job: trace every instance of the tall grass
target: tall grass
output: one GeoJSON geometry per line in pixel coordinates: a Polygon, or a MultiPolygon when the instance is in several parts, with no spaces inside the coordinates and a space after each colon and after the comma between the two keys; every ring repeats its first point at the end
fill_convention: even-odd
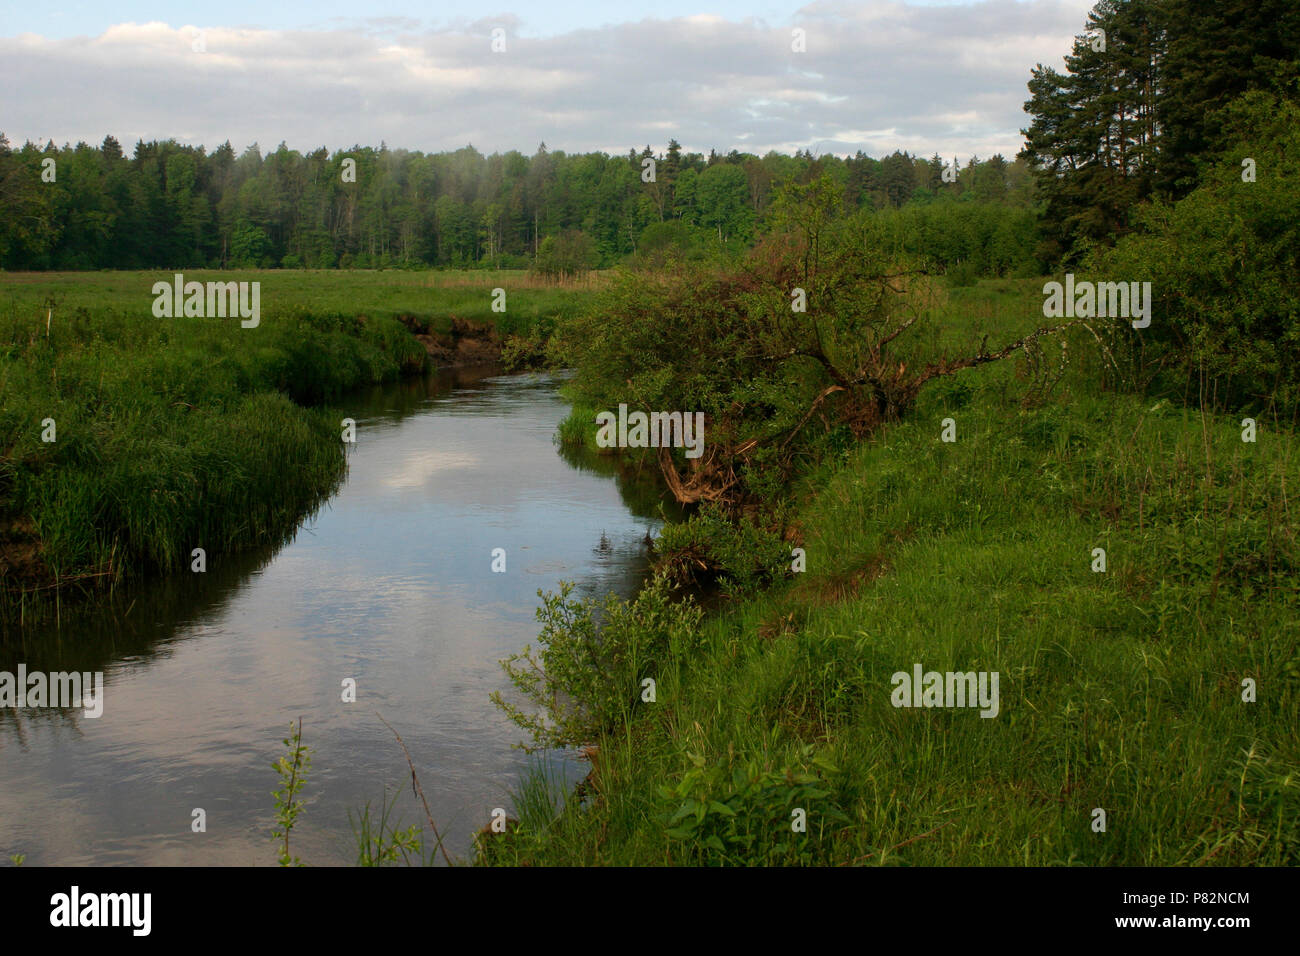
{"type": "MultiPolygon", "coordinates": [[[[599,274],[563,283],[547,280],[523,270],[372,271],[308,270],[183,270],[187,281],[260,281],[263,311],[300,309],[309,314],[404,320],[441,334],[451,329],[454,318],[492,325],[503,333],[525,333],[540,325],[545,331],[556,316],[575,309],[604,281],[599,274]],[[493,311],[493,289],[505,289],[505,312],[493,311]]],[[[19,307],[43,333],[50,309],[54,328],[78,309],[114,308],[159,323],[151,315],[153,282],[172,281],[173,271],[122,272],[0,273],[0,314],[19,307]]]]}
{"type": "MultiPolygon", "coordinates": [[[[1027,403],[1015,363],[981,369],[923,394],[912,415],[803,479],[794,525],[808,557],[805,574],[782,573],[766,591],[736,598],[706,619],[691,653],[669,655],[653,675],[658,701],[633,707],[622,723],[593,739],[589,800],[571,801],[545,826],[527,825],[483,847],[482,862],[517,864],[811,863],[831,865],[1293,865],[1300,862],[1300,546],[1288,497],[1298,480],[1296,435],[1263,422],[1257,443],[1243,443],[1240,420],[1098,390],[1076,342],[1062,386],[1046,403],[1027,403]],[[972,709],[894,708],[891,676],[916,664],[937,671],[998,671],[1001,713],[988,720],[972,709]],[[957,442],[940,442],[941,420],[955,418],[957,442]],[[1094,572],[1094,548],[1106,549],[1106,571],[1094,572]],[[795,809],[806,811],[806,832],[791,827],[795,809]],[[1106,831],[1093,830],[1097,808],[1107,811],[1106,831]],[[1248,677],[1257,687],[1257,700],[1242,699],[1248,677]]],[[[998,309],[1008,290],[984,282],[954,297],[975,323],[1030,321],[998,309]]]]}
{"type": "Polygon", "coordinates": [[[70,582],[112,583],[128,575],[188,569],[194,548],[204,548],[208,561],[285,536],[341,479],[345,466],[340,413],[327,408],[351,390],[425,370],[426,350],[395,317],[359,314],[368,290],[362,282],[346,312],[343,286],[334,287],[332,302],[300,275],[274,275],[285,286],[263,290],[261,324],[246,330],[233,319],[155,318],[151,310],[151,273],[44,276],[42,282],[6,275],[0,295],[0,614],[9,618],[31,593],[58,590],[70,582]],[[53,420],[54,442],[43,441],[53,420]]]}

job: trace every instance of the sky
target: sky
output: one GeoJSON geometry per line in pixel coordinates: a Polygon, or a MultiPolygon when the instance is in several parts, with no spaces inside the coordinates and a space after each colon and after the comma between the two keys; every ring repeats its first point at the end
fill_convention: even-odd
{"type": "Polygon", "coordinates": [[[516,149],[530,155],[543,140],[552,151],[623,153],[649,145],[659,153],[673,137],[688,151],[795,152],[884,155],[897,150],[959,158],[1015,155],[1021,146],[1030,69],[1039,62],[1059,68],[1095,0],[984,0],[980,2],[723,0],[705,5],[669,0],[640,4],[488,0],[429,3],[341,2],[107,3],[5,2],[0,9],[0,130],[13,142],[99,143],[110,133],[128,150],[139,139],[167,139],[213,148],[227,139],[240,152],[255,141],[266,153],[283,141],[296,150],[341,149],[357,144],[437,152],[471,145],[485,153],[516,149]]]}

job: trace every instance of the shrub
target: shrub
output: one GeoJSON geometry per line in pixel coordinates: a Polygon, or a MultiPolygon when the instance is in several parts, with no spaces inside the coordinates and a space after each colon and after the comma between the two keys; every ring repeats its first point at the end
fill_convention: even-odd
{"type": "Polygon", "coordinates": [[[1153,303],[1151,328],[1140,331],[1119,329],[1132,361],[1149,367],[1172,366],[1177,376],[1163,383],[1172,390],[1191,389],[1213,405],[1263,407],[1275,399],[1287,418],[1300,402],[1300,199],[1300,103],[1257,92],[1242,97],[1221,114],[1234,142],[1204,174],[1200,186],[1176,204],[1155,203],[1139,211],[1136,232],[1090,260],[1089,270],[1119,279],[1151,281],[1153,303]],[[1254,159],[1256,182],[1243,181],[1243,161],[1254,159]]]}
{"type": "Polygon", "coordinates": [[[569,394],[576,402],[604,410],[628,404],[631,410],[703,413],[706,432],[702,456],[688,460],[682,450],[650,449],[679,503],[719,503],[732,508],[772,502],[801,468],[824,457],[829,445],[843,448],[843,425],[857,439],[906,414],[927,382],[1012,354],[1040,332],[990,353],[972,331],[962,358],[936,352],[937,331],[925,326],[942,291],[918,263],[893,253],[877,219],[866,215],[847,220],[835,216],[838,192],[834,182],[824,179],[805,186],[793,186],[773,204],[773,231],[737,265],[698,266],[684,263],[664,273],[623,272],[598,293],[589,312],[557,322],[557,353],[578,370],[569,394]]]}
{"type": "Polygon", "coordinates": [[[572,583],[562,583],[560,593],[538,592],[543,602],[536,615],[543,625],[539,638],[540,651],[534,652],[531,646],[501,662],[515,687],[537,711],[531,714],[494,692],[491,699],[519,726],[530,733],[534,743],[528,750],[579,745],[592,741],[630,715],[640,698],[641,682],[645,677],[655,677],[668,662],[689,652],[696,642],[702,611],[691,599],[673,601],[673,584],[660,573],[630,602],[611,594],[600,609],[593,600],[571,601],[572,583]]]}
{"type": "Polygon", "coordinates": [[[666,836],[687,843],[690,853],[698,862],[743,865],[807,865],[816,863],[820,840],[803,839],[793,827],[795,811],[804,810],[804,826],[811,820],[815,831],[849,826],[851,819],[834,801],[834,793],[827,778],[836,778],[841,772],[823,756],[815,756],[812,746],[803,746],[800,757],[813,764],[817,774],[799,767],[773,768],[755,760],[744,763],[708,766],[704,757],[688,753],[691,766],[676,784],[661,786],[660,795],[679,804],[667,821],[666,836]],[[816,805],[817,813],[808,812],[816,805]]]}
{"type": "Polygon", "coordinates": [[[555,237],[548,237],[542,241],[533,265],[536,272],[545,277],[555,279],[569,278],[588,271],[596,264],[596,250],[591,238],[580,231],[569,230],[555,237]]]}
{"type": "Polygon", "coordinates": [[[666,525],[657,544],[663,566],[676,579],[715,579],[727,590],[736,594],[756,590],[789,567],[790,549],[777,534],[756,526],[747,515],[733,522],[715,505],[703,509],[684,523],[666,525]]]}

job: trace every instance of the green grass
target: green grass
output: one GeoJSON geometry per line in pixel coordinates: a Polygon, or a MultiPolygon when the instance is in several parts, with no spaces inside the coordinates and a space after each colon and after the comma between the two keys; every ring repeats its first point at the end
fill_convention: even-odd
{"type": "MultiPolygon", "coordinates": [[[[1256,444],[1242,443],[1239,418],[1208,416],[1153,399],[1099,392],[1093,385],[1096,360],[1072,339],[1066,376],[1047,404],[1021,408],[1023,362],[983,367],[924,392],[912,414],[802,481],[796,522],[809,569],[708,615],[697,651],[670,657],[655,675],[658,695],[597,740],[585,800],[571,800],[542,824],[532,812],[517,831],[486,845],[479,862],[494,864],[1294,865],[1300,861],[1300,551],[1288,496],[1297,487],[1300,441],[1264,421],[1256,444]],[[998,671],[1001,711],[893,708],[891,675],[919,663],[928,671],[998,671]],[[941,419],[957,421],[957,443],[940,443],[941,419]],[[789,822],[796,807],[807,811],[807,832],[793,833],[789,822]],[[1258,701],[1242,701],[1244,678],[1256,681],[1258,701]],[[1106,573],[1091,570],[1097,547],[1107,550],[1106,573]],[[1108,814],[1105,833],[1091,829],[1096,807],[1108,814]]],[[[1038,321],[1007,282],[955,290],[946,308],[956,336],[968,322],[1012,337],[1038,321]]]]}
{"type": "Polygon", "coordinates": [[[616,449],[598,449],[593,439],[593,424],[599,410],[592,406],[581,404],[575,404],[567,415],[557,426],[557,438],[560,445],[569,448],[592,448],[598,453],[616,452],[616,449]]]}
{"type": "MultiPolygon", "coordinates": [[[[181,270],[187,281],[260,281],[262,312],[299,309],[315,315],[338,315],[410,320],[439,334],[450,330],[453,318],[494,325],[503,333],[524,333],[541,324],[544,330],[555,316],[575,308],[600,279],[599,275],[565,284],[544,281],[523,270],[435,270],[421,271],[389,270],[181,270]],[[504,288],[506,312],[493,312],[492,289],[504,288]]],[[[0,314],[15,306],[39,315],[43,330],[47,301],[53,299],[55,319],[78,308],[112,307],[151,318],[153,282],[172,281],[175,271],[158,270],[137,272],[0,273],[0,314]]]]}
{"type": "Polygon", "coordinates": [[[73,582],[112,584],[129,575],[188,569],[193,548],[204,547],[210,563],[227,553],[279,539],[333,489],[344,473],[341,414],[328,408],[351,390],[424,370],[427,356],[408,328],[447,331],[455,319],[495,323],[502,332],[533,328],[578,301],[582,292],[536,283],[524,273],[276,272],[186,273],[186,280],[261,281],[261,322],[257,328],[241,328],[238,319],[154,318],[152,285],[171,273],[0,273],[0,616],[27,618],[30,598],[73,582]],[[507,289],[507,313],[491,312],[492,288],[507,289]],[[42,441],[45,420],[55,422],[55,442],[42,441]]]}

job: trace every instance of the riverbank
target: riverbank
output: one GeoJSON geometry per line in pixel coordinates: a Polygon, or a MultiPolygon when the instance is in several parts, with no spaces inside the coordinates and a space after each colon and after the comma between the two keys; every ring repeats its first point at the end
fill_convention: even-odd
{"type": "Polygon", "coordinates": [[[180,573],[283,537],[335,487],[345,470],[346,396],[357,389],[429,370],[496,360],[506,336],[544,329],[575,293],[533,282],[526,274],[276,272],[186,273],[186,281],[260,282],[261,313],[255,327],[242,327],[238,318],[154,317],[152,283],[172,276],[155,272],[3,274],[0,282],[0,620],[23,621],[47,611],[52,601],[101,590],[134,575],[180,573]],[[505,312],[491,309],[495,288],[505,288],[505,312]]]}
{"type": "MultiPolygon", "coordinates": [[[[346,396],[359,431],[341,487],[284,544],[255,548],[210,564],[207,574],[176,574],[138,580],[62,609],[62,617],[23,627],[18,637],[0,642],[0,671],[104,672],[104,713],[86,720],[80,710],[0,707],[0,861],[25,853],[28,866],[273,866],[282,844],[273,839],[277,759],[289,726],[302,719],[302,738],[313,757],[290,847],[308,866],[348,866],[359,861],[355,821],[369,805],[372,834],[387,806],[389,826],[417,824],[427,818],[393,728],[408,747],[452,860],[467,857],[471,841],[529,764],[513,746],[514,728],[489,701],[489,691],[510,689],[496,662],[534,639],[537,590],[572,578],[584,593],[635,593],[645,573],[644,535],[658,528],[659,490],[606,469],[607,461],[556,454],[552,433],[567,409],[551,376],[477,368],[411,377],[346,396]],[[207,832],[190,831],[194,807],[206,809],[207,832]],[[356,680],[357,703],[340,700],[343,679],[356,680]],[[505,552],[505,573],[490,570],[498,547],[505,552]]],[[[576,783],[583,766],[553,761],[550,768],[576,783]]]]}
{"type": "MultiPolygon", "coordinates": [[[[1300,440],[1282,424],[1261,421],[1252,436],[1237,416],[1202,413],[1161,400],[1103,391],[1077,360],[1046,401],[1025,395],[1022,364],[986,365],[922,392],[913,411],[799,477],[790,495],[790,541],[770,583],[740,588],[686,640],[668,636],[660,619],[632,608],[618,638],[643,656],[611,676],[632,703],[603,712],[610,725],[584,742],[591,773],[575,793],[535,774],[515,798],[519,824],[504,836],[481,841],[479,863],[494,865],[816,864],[825,865],[1295,865],[1300,857],[1300,551],[1288,493],[1299,478],[1300,440]],[[998,675],[996,704],[953,700],[952,684],[913,700],[916,669],[974,676],[973,691],[998,675]],[[654,679],[653,700],[639,692],[645,677],[654,679]]],[[[960,296],[961,314],[1004,322],[993,283],[960,296]]],[[[716,525],[691,539],[724,568],[740,552],[716,525]]],[[[583,631],[582,615],[552,628],[552,644],[583,631]]],[[[658,542],[667,557],[685,535],[670,527],[658,542]]]]}

